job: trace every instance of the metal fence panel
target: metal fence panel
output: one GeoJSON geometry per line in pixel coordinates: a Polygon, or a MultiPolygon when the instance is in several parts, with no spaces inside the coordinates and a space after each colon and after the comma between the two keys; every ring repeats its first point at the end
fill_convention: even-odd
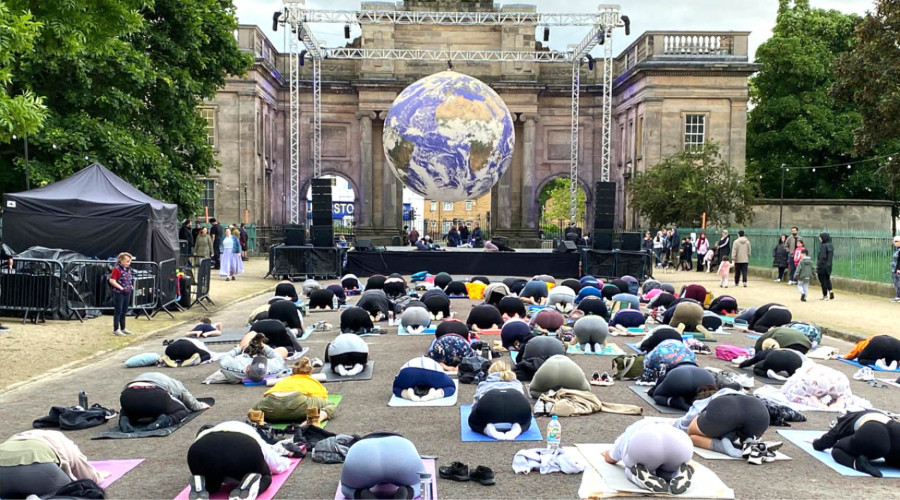
{"type": "Polygon", "coordinates": [[[34,259],[15,259],[12,268],[4,270],[0,276],[0,310],[24,312],[23,323],[28,319],[29,314],[33,313],[33,322],[43,321],[45,314],[49,313],[61,296],[63,271],[61,264],[57,261],[34,259]]]}
{"type": "Polygon", "coordinates": [[[205,309],[207,309],[203,302],[206,301],[214,305],[216,305],[209,296],[211,273],[211,259],[205,258],[200,261],[195,275],[196,283],[195,297],[191,305],[199,305],[205,309]]]}

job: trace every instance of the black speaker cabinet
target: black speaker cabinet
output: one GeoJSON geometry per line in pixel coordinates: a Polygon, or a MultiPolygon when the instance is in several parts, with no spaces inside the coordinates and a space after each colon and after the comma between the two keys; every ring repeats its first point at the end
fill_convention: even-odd
{"type": "Polygon", "coordinates": [[[302,224],[298,226],[285,228],[285,235],[284,244],[287,246],[302,246],[306,244],[306,239],[305,228],[302,224]]]}
{"type": "Polygon", "coordinates": [[[630,251],[641,251],[641,233],[637,232],[623,232],[621,235],[621,250],[630,251]]]}
{"type": "Polygon", "coordinates": [[[334,247],[333,232],[333,227],[329,225],[327,226],[313,226],[310,231],[311,240],[314,247],[334,247]]]}
{"type": "Polygon", "coordinates": [[[591,235],[592,247],[596,250],[613,250],[613,231],[598,231],[593,232],[591,235]]]}
{"type": "Polygon", "coordinates": [[[579,250],[576,245],[573,241],[568,240],[560,241],[558,247],[554,251],[558,253],[575,253],[579,250]]]}
{"type": "Polygon", "coordinates": [[[366,239],[357,239],[354,247],[355,251],[364,252],[362,251],[369,252],[375,252],[375,246],[372,240],[366,239]]]}

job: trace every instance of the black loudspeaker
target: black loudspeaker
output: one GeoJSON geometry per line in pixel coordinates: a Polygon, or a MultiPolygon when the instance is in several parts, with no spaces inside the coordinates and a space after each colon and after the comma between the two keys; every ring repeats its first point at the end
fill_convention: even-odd
{"type": "Polygon", "coordinates": [[[333,227],[329,225],[330,226],[313,226],[310,231],[313,247],[334,247],[333,232],[333,227]]]}
{"type": "Polygon", "coordinates": [[[503,246],[508,246],[509,242],[509,241],[508,237],[502,236],[496,236],[492,237],[491,242],[498,246],[498,247],[503,246]]]}
{"type": "Polygon", "coordinates": [[[596,250],[613,250],[613,231],[596,230],[591,234],[592,248],[596,250]]]}
{"type": "Polygon", "coordinates": [[[630,251],[641,251],[641,233],[637,232],[623,232],[621,235],[621,250],[630,251]]]}
{"type": "Polygon", "coordinates": [[[375,252],[375,246],[372,240],[364,239],[357,239],[354,247],[355,251],[364,252],[375,252]]]}
{"type": "Polygon", "coordinates": [[[616,182],[597,182],[595,185],[594,208],[594,233],[602,231],[612,231],[614,226],[616,203],[616,182]]]}
{"type": "Polygon", "coordinates": [[[285,233],[284,244],[287,246],[302,246],[306,244],[306,240],[305,225],[297,225],[285,228],[285,233]]]}
{"type": "Polygon", "coordinates": [[[312,227],[323,227],[332,225],[332,218],[330,212],[325,213],[321,212],[313,212],[312,217],[312,227]]]}
{"type": "Polygon", "coordinates": [[[573,241],[565,240],[560,242],[558,246],[554,251],[558,253],[574,253],[578,252],[576,244],[573,241]]]}

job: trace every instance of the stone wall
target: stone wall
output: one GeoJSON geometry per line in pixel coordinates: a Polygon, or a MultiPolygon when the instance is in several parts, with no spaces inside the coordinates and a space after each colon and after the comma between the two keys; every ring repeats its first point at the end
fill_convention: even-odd
{"type": "MultiPolygon", "coordinates": [[[[782,227],[787,228],[794,226],[801,227],[826,228],[830,230],[848,230],[881,231],[889,232],[892,227],[891,202],[883,200],[832,200],[810,199],[784,199],[782,227]]],[[[754,207],[754,220],[746,227],[753,228],[779,228],[779,199],[761,199],[754,207]]]]}

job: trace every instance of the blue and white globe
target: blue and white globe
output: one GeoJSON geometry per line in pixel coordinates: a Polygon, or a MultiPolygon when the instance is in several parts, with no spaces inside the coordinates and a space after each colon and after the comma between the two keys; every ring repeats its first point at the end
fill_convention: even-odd
{"type": "Polygon", "coordinates": [[[477,198],[489,192],[508,168],[512,158],[515,139],[513,120],[506,105],[496,92],[478,79],[451,71],[443,71],[418,80],[403,91],[393,103],[386,117],[383,135],[385,156],[395,175],[410,189],[428,199],[443,201],[459,201],[477,198]]]}

